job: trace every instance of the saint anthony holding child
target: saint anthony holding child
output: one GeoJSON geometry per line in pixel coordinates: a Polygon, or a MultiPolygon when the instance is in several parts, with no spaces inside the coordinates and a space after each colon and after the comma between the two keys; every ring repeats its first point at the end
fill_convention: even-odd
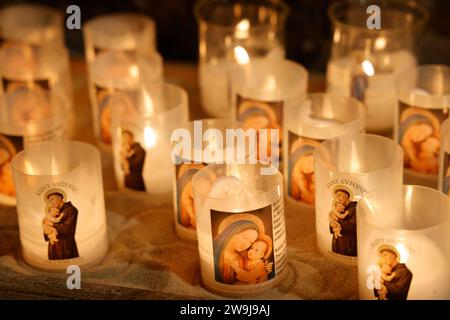
{"type": "Polygon", "coordinates": [[[47,194],[46,198],[47,202],[46,214],[42,222],[44,234],[44,238],[48,243],[48,260],[70,259],[79,257],[77,246],[75,239],[76,228],[78,212],[77,208],[70,202],[65,202],[65,197],[63,192],[58,190],[53,190],[47,194]]]}
{"type": "Polygon", "coordinates": [[[329,226],[330,232],[333,236],[332,241],[332,251],[335,253],[355,257],[357,256],[356,222],[356,209],[357,201],[351,201],[351,197],[350,192],[342,188],[340,188],[334,191],[334,196],[333,207],[329,215],[329,220],[330,224],[329,226]]]}
{"type": "Polygon", "coordinates": [[[134,136],[132,132],[127,130],[122,130],[122,135],[121,165],[125,175],[124,183],[127,188],[139,191],[146,191],[144,180],[142,175],[145,161],[146,153],[140,144],[134,140],[134,136]]]}

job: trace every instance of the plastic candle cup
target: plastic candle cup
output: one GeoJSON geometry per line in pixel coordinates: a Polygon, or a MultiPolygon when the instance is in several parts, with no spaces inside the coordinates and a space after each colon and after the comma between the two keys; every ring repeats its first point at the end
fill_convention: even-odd
{"type": "Polygon", "coordinates": [[[446,120],[442,125],[441,130],[441,146],[440,159],[439,180],[439,190],[450,197],[450,125],[450,121],[446,120]]]}
{"type": "Polygon", "coordinates": [[[248,60],[262,60],[268,63],[284,58],[284,37],[286,20],[289,10],[286,4],[269,0],[246,1],[240,0],[231,2],[222,0],[213,1],[199,1],[195,8],[195,13],[199,26],[199,54],[200,58],[199,69],[199,78],[202,104],[204,109],[210,116],[222,118],[230,118],[232,113],[229,96],[231,69],[236,65],[248,62],[248,60]]]}
{"type": "Polygon", "coordinates": [[[223,295],[239,296],[256,293],[274,286],[281,281],[287,272],[286,265],[286,241],[282,183],[282,175],[273,167],[273,175],[262,175],[260,169],[268,165],[256,164],[231,165],[223,164],[211,164],[196,173],[192,180],[197,226],[197,231],[202,280],[206,288],[223,295]],[[238,264],[242,256],[243,264],[238,264]]]}
{"type": "Polygon", "coordinates": [[[388,136],[392,134],[394,123],[394,115],[397,104],[395,85],[395,78],[403,71],[415,67],[416,63],[414,48],[416,39],[428,19],[429,15],[426,9],[414,2],[409,2],[394,0],[381,0],[376,3],[380,9],[382,17],[382,29],[369,29],[367,25],[369,17],[367,11],[372,2],[368,1],[345,0],[333,3],[330,7],[328,13],[333,26],[333,39],[330,58],[327,68],[327,92],[351,96],[365,103],[368,108],[366,126],[366,132],[381,134],[388,136]]]}
{"type": "Polygon", "coordinates": [[[12,162],[13,171],[17,194],[17,207],[22,255],[25,261],[32,266],[51,271],[65,270],[70,265],[77,265],[81,267],[89,266],[102,260],[106,254],[108,245],[106,221],[99,151],[94,147],[84,143],[72,141],[61,142],[44,142],[30,146],[15,157],[12,162]]]}
{"type": "Polygon", "coordinates": [[[442,65],[423,65],[403,73],[397,78],[398,105],[396,109],[395,132],[395,139],[404,148],[405,160],[404,164],[405,170],[405,183],[409,184],[420,185],[436,188],[438,184],[439,156],[441,145],[441,124],[449,117],[450,103],[450,67],[442,65]]]}
{"type": "Polygon", "coordinates": [[[285,189],[289,198],[297,202],[304,210],[313,211],[315,196],[314,158],[313,154],[316,147],[325,140],[342,135],[363,133],[364,129],[366,110],[365,106],[354,98],[337,95],[317,93],[308,95],[305,100],[297,104],[292,104],[284,108],[284,130],[283,135],[285,139],[283,159],[284,163],[285,189]]]}
{"type": "Polygon", "coordinates": [[[356,264],[357,256],[356,221],[357,213],[356,206],[361,197],[369,192],[381,189],[392,192],[402,185],[403,171],[403,153],[401,147],[390,139],[375,135],[357,134],[336,137],[328,140],[319,145],[314,152],[316,227],[317,242],[319,250],[324,255],[341,262],[356,264]]]}
{"type": "Polygon", "coordinates": [[[450,199],[443,194],[433,189],[421,186],[406,185],[393,192],[381,189],[365,195],[358,203],[357,207],[358,245],[358,263],[359,295],[360,299],[371,300],[431,300],[450,299],[450,199]]]}
{"type": "Polygon", "coordinates": [[[121,106],[114,110],[112,119],[113,147],[114,166],[117,182],[120,189],[129,189],[139,191],[145,191],[151,194],[169,194],[172,190],[172,175],[173,171],[171,157],[171,135],[174,130],[182,126],[188,122],[188,99],[186,91],[180,87],[169,84],[162,84],[154,87],[150,87],[144,93],[138,111],[131,112],[121,106]]]}

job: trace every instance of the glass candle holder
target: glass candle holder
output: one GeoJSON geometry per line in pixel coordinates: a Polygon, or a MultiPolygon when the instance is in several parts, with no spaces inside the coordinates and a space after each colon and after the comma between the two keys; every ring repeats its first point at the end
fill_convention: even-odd
{"type": "Polygon", "coordinates": [[[0,12],[0,37],[2,44],[7,43],[20,43],[35,46],[64,46],[64,18],[62,13],[57,10],[47,6],[35,4],[16,4],[5,7],[0,12]]]}
{"type": "Polygon", "coordinates": [[[273,175],[261,175],[261,169],[269,166],[260,164],[211,164],[196,173],[192,180],[197,224],[197,230],[202,280],[206,288],[223,295],[235,295],[252,294],[274,286],[281,281],[287,272],[286,265],[286,243],[282,180],[281,174],[273,167],[273,175]],[[238,262],[243,260],[247,261],[243,265],[238,262]]]}
{"type": "Polygon", "coordinates": [[[13,176],[11,164],[12,159],[21,151],[30,145],[44,141],[50,141],[61,140],[69,137],[71,133],[71,128],[69,107],[63,98],[56,96],[49,98],[33,91],[29,91],[24,88],[17,90],[13,93],[7,95],[0,98],[0,204],[9,205],[16,205],[16,190],[14,186],[13,176]]]}
{"type": "Polygon", "coordinates": [[[333,39],[330,59],[327,68],[327,92],[341,94],[354,97],[365,103],[368,108],[366,127],[366,131],[385,135],[392,134],[394,123],[394,115],[397,104],[397,100],[395,88],[395,79],[398,74],[415,66],[417,61],[414,52],[415,41],[427,20],[429,15],[425,8],[412,1],[386,0],[376,1],[382,15],[381,29],[369,29],[367,25],[369,17],[367,13],[368,7],[374,3],[370,1],[346,0],[333,3],[330,7],[328,12],[333,26],[333,39]]]}
{"type": "Polygon", "coordinates": [[[94,147],[84,143],[72,141],[63,142],[44,142],[30,146],[14,157],[12,164],[15,184],[17,191],[17,203],[20,237],[23,258],[28,264],[41,269],[58,271],[65,270],[69,265],[88,266],[96,263],[103,259],[106,254],[108,246],[106,221],[99,151],[94,147]]]}
{"type": "Polygon", "coordinates": [[[375,135],[355,134],[336,137],[325,141],[314,150],[314,158],[316,222],[317,243],[321,253],[335,260],[352,264],[356,264],[357,250],[356,227],[356,205],[360,198],[367,193],[378,189],[382,189],[391,191],[402,185],[403,171],[403,152],[401,147],[390,139],[375,135]]]}
{"type": "Polygon", "coordinates": [[[116,13],[114,14],[104,15],[94,18],[83,25],[83,32],[87,62],[92,63],[100,52],[110,51],[137,52],[143,55],[147,54],[151,52],[156,52],[156,30],[154,21],[149,17],[145,15],[136,13],[116,13]]]}
{"type": "Polygon", "coordinates": [[[450,197],[450,119],[443,122],[441,129],[441,146],[440,159],[439,180],[439,190],[450,197]]]}
{"type": "Polygon", "coordinates": [[[172,175],[173,171],[171,159],[171,135],[174,130],[183,126],[188,122],[188,99],[186,91],[180,87],[169,84],[165,84],[149,88],[140,105],[140,111],[131,112],[120,106],[113,113],[112,124],[114,165],[117,183],[120,189],[126,188],[138,191],[145,191],[151,194],[166,194],[172,192],[172,175]]]}
{"type": "Polygon", "coordinates": [[[360,299],[375,300],[399,300],[450,299],[450,199],[442,193],[426,187],[407,185],[399,188],[395,193],[389,193],[382,189],[366,195],[359,201],[357,207],[358,217],[357,221],[358,229],[358,265],[359,293],[360,299]]]}
{"type": "Polygon", "coordinates": [[[301,204],[305,210],[312,209],[315,200],[314,150],[325,140],[342,135],[364,133],[364,128],[366,112],[366,107],[356,99],[339,95],[318,93],[308,95],[306,99],[299,104],[292,104],[285,107],[284,112],[285,123],[283,136],[286,140],[283,157],[284,163],[285,189],[289,197],[301,204]]]}
{"type": "Polygon", "coordinates": [[[130,53],[118,51],[107,51],[97,55],[97,57],[91,64],[89,68],[89,91],[93,114],[94,130],[97,139],[101,146],[109,147],[112,143],[111,124],[111,109],[115,106],[119,106],[132,112],[138,109],[139,100],[146,85],[156,83],[162,80],[162,61],[161,56],[157,53],[152,53],[146,56],[141,56],[134,53],[130,53]]]}
{"type": "Polygon", "coordinates": [[[73,109],[72,105],[73,97],[69,57],[69,52],[64,46],[51,48],[40,46],[30,46],[26,44],[15,43],[0,45],[0,95],[6,95],[11,94],[17,90],[21,90],[25,87],[40,93],[45,94],[55,93],[66,97],[70,109],[73,109]]]}
{"type": "Polygon", "coordinates": [[[232,137],[231,141],[227,139],[232,130],[241,129],[244,134],[242,124],[233,120],[223,119],[204,119],[193,121],[181,129],[177,139],[172,135],[173,148],[172,161],[174,164],[174,204],[175,228],[177,235],[183,239],[190,240],[197,240],[195,212],[192,185],[192,177],[201,169],[211,163],[233,163],[241,160],[242,164],[248,159],[249,151],[249,144],[244,145],[242,150],[238,144],[241,142],[247,143],[249,139],[239,141],[237,135],[232,137]],[[185,133],[189,136],[188,142],[184,141],[185,133]],[[231,155],[226,153],[230,151],[234,152],[231,155]],[[226,140],[226,145],[222,142],[226,140]]]}
{"type": "Polygon", "coordinates": [[[408,184],[423,185],[436,188],[439,169],[439,160],[441,125],[449,116],[450,100],[450,67],[441,65],[424,65],[398,75],[397,86],[399,101],[396,113],[395,139],[403,147],[405,156],[405,182],[408,184]]]}
{"type": "Polygon", "coordinates": [[[214,0],[212,1],[199,1],[195,8],[195,13],[199,26],[199,78],[202,104],[205,111],[211,116],[221,118],[230,117],[229,81],[230,69],[237,64],[246,63],[248,59],[265,61],[269,63],[283,58],[285,54],[284,45],[285,27],[289,9],[283,2],[267,0],[240,0],[234,1],[214,0]]]}
{"type": "Polygon", "coordinates": [[[269,139],[266,154],[258,153],[258,158],[265,161],[272,157],[280,157],[283,138],[283,120],[284,108],[294,105],[298,105],[306,96],[308,79],[308,71],[302,66],[292,61],[286,60],[280,60],[278,63],[270,64],[260,61],[253,61],[245,65],[241,66],[233,73],[232,80],[232,101],[234,118],[243,123],[245,128],[278,130],[278,143],[275,143],[269,139]]]}

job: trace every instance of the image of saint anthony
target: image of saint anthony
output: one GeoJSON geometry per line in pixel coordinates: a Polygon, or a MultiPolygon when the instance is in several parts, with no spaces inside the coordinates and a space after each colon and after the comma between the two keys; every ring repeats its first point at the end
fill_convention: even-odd
{"type": "Polygon", "coordinates": [[[123,130],[121,142],[122,142],[120,154],[121,160],[121,166],[124,173],[124,183],[127,188],[139,191],[146,191],[145,184],[143,178],[143,170],[146,156],[146,152],[139,143],[135,141],[133,132],[127,130],[123,130]]]}
{"type": "Polygon", "coordinates": [[[213,242],[214,254],[215,280],[221,283],[239,285],[260,283],[269,280],[273,275],[273,256],[272,252],[273,244],[272,239],[269,235],[265,234],[265,227],[261,220],[257,216],[250,214],[235,214],[224,219],[219,225],[218,232],[213,242]]]}
{"type": "Polygon", "coordinates": [[[439,170],[440,131],[440,121],[436,114],[431,111],[420,108],[409,107],[401,112],[399,132],[399,142],[404,150],[404,159],[405,167],[426,174],[437,174],[439,170]]]}
{"type": "Polygon", "coordinates": [[[380,281],[381,285],[379,289],[375,288],[374,291],[374,296],[379,300],[407,300],[408,293],[411,283],[413,275],[404,263],[400,263],[400,255],[396,248],[390,245],[381,245],[378,250],[379,261],[378,265],[380,268],[380,281]]]}
{"type": "Polygon", "coordinates": [[[331,234],[333,235],[332,240],[332,251],[335,253],[355,257],[357,256],[356,220],[356,209],[357,201],[351,201],[351,197],[350,192],[342,188],[334,190],[334,196],[333,207],[329,215],[329,229],[331,234]]]}
{"type": "Polygon", "coordinates": [[[70,259],[79,257],[77,246],[75,239],[78,211],[76,207],[70,202],[65,202],[63,193],[59,191],[55,191],[48,193],[46,197],[48,205],[46,214],[42,222],[42,225],[44,233],[44,238],[48,243],[48,259],[51,260],[70,259]]]}

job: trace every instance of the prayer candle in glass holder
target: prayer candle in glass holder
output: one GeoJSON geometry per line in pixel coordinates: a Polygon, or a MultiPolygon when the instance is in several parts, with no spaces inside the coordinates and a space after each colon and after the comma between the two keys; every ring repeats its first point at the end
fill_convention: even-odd
{"type": "Polygon", "coordinates": [[[34,4],[16,4],[5,7],[0,12],[0,37],[2,44],[21,43],[33,46],[48,46],[52,47],[59,46],[64,46],[64,25],[63,14],[54,8],[42,5],[34,4]]]}
{"type": "Polygon", "coordinates": [[[231,117],[229,90],[229,79],[232,67],[236,65],[245,63],[249,60],[261,60],[269,64],[285,57],[284,45],[285,27],[289,9],[283,2],[268,0],[240,0],[234,1],[215,0],[211,1],[199,1],[195,8],[195,13],[199,26],[199,54],[200,58],[199,69],[199,78],[202,104],[203,108],[211,117],[227,118],[231,117]]]}
{"type": "Polygon", "coordinates": [[[98,54],[107,51],[137,52],[142,55],[152,52],[156,52],[156,30],[154,21],[149,17],[145,15],[136,13],[116,13],[114,14],[102,15],[91,20],[84,24],[83,29],[83,34],[85,42],[86,57],[89,64],[93,62],[98,54]]]}
{"type": "Polygon", "coordinates": [[[241,123],[227,119],[204,119],[192,121],[181,129],[177,133],[172,135],[173,150],[172,161],[174,164],[174,204],[175,228],[177,235],[183,239],[190,240],[197,240],[195,212],[192,185],[192,177],[201,169],[211,163],[223,163],[236,162],[240,159],[243,164],[248,159],[249,151],[249,144],[241,145],[237,143],[247,143],[250,141],[242,135],[242,140],[238,139],[239,134],[235,130],[242,130],[242,134],[245,134],[241,123]],[[229,134],[236,134],[229,141],[229,134]],[[232,154],[226,153],[232,150],[232,154]],[[186,137],[190,137],[185,141],[186,137]],[[226,143],[222,142],[226,139],[226,143]]]}
{"type": "Polygon", "coordinates": [[[308,71],[302,66],[292,61],[286,60],[281,60],[276,63],[270,64],[260,61],[253,61],[236,69],[232,77],[232,101],[234,118],[243,123],[245,128],[252,128],[257,130],[266,129],[270,132],[272,130],[278,130],[278,143],[274,143],[271,136],[267,143],[267,151],[265,155],[260,153],[258,155],[259,159],[266,161],[271,157],[281,157],[281,149],[283,138],[283,118],[284,108],[294,105],[298,105],[306,97],[308,78],[308,71]]]}
{"type": "Polygon", "coordinates": [[[313,210],[315,198],[314,153],[315,148],[328,139],[342,135],[363,133],[366,113],[366,107],[356,99],[339,95],[318,93],[308,95],[304,101],[297,104],[291,104],[284,109],[284,117],[285,121],[283,137],[285,137],[284,152],[283,158],[284,162],[285,189],[289,198],[299,203],[302,208],[309,211],[313,210]]]}
{"type": "Polygon", "coordinates": [[[409,184],[420,185],[436,188],[438,184],[439,160],[441,141],[441,124],[449,117],[450,103],[450,67],[442,65],[423,65],[400,74],[397,80],[397,88],[399,101],[396,109],[395,136],[396,141],[403,147],[405,158],[404,164],[405,170],[405,183],[409,184]]]}
{"type": "Polygon", "coordinates": [[[354,97],[363,102],[368,108],[366,127],[367,132],[387,135],[391,135],[394,127],[394,115],[397,104],[395,85],[395,77],[403,71],[415,67],[416,59],[414,52],[415,41],[420,32],[427,21],[429,15],[426,9],[413,1],[381,0],[374,3],[367,0],[345,0],[333,2],[328,11],[333,27],[333,39],[330,58],[327,68],[327,92],[340,94],[354,97]],[[375,3],[380,9],[381,28],[377,29],[368,27],[369,20],[368,7],[375,3]]]}
{"type": "Polygon", "coordinates": [[[107,253],[108,243],[100,158],[99,151],[93,146],[85,143],[72,141],[44,142],[32,145],[14,157],[12,164],[14,177],[17,193],[17,204],[20,238],[23,258],[29,264],[38,268],[53,271],[65,270],[70,265],[89,266],[102,260],[107,253]]]}
{"type": "Polygon", "coordinates": [[[69,137],[71,133],[70,112],[69,108],[62,97],[54,96],[49,98],[33,91],[29,91],[23,88],[0,98],[0,204],[11,205],[16,205],[16,191],[14,184],[11,163],[12,159],[21,151],[30,145],[44,141],[52,141],[61,140],[69,137]]]}
{"type": "Polygon", "coordinates": [[[440,159],[439,180],[439,190],[450,197],[450,119],[443,122],[441,129],[441,146],[440,159]]]}
{"type": "Polygon", "coordinates": [[[149,88],[144,94],[143,100],[139,105],[139,110],[131,112],[121,106],[113,111],[112,123],[114,168],[119,189],[129,189],[139,191],[145,191],[151,194],[169,194],[172,190],[172,182],[173,165],[171,159],[171,135],[174,130],[181,127],[187,123],[189,118],[188,109],[188,97],[186,91],[180,87],[168,83],[149,88]]]}
{"type": "Polygon", "coordinates": [[[25,87],[38,93],[44,95],[49,95],[54,93],[66,97],[69,108],[73,110],[73,97],[68,50],[64,47],[48,47],[30,46],[26,44],[16,43],[0,45],[0,95],[5,95],[12,94],[17,90],[21,90],[25,87]]]}
{"type": "Polygon", "coordinates": [[[402,185],[403,169],[403,152],[401,147],[390,139],[375,135],[354,134],[335,137],[324,142],[315,148],[314,157],[316,224],[317,241],[319,250],[324,255],[341,262],[356,264],[357,256],[356,221],[357,212],[356,206],[361,197],[367,193],[378,189],[393,190],[402,185]]]}
{"type": "Polygon", "coordinates": [[[357,204],[358,248],[358,263],[359,295],[360,299],[371,300],[450,300],[450,199],[442,193],[428,187],[405,185],[393,193],[386,190],[380,189],[366,195],[357,204]]]}
{"type": "Polygon", "coordinates": [[[196,173],[192,180],[197,226],[198,245],[199,249],[201,272],[203,283],[206,288],[219,294],[237,296],[256,293],[274,286],[281,281],[287,272],[286,263],[286,241],[283,196],[282,176],[275,167],[259,164],[210,164],[196,173]],[[261,169],[270,169],[271,175],[263,175],[261,169]]]}

